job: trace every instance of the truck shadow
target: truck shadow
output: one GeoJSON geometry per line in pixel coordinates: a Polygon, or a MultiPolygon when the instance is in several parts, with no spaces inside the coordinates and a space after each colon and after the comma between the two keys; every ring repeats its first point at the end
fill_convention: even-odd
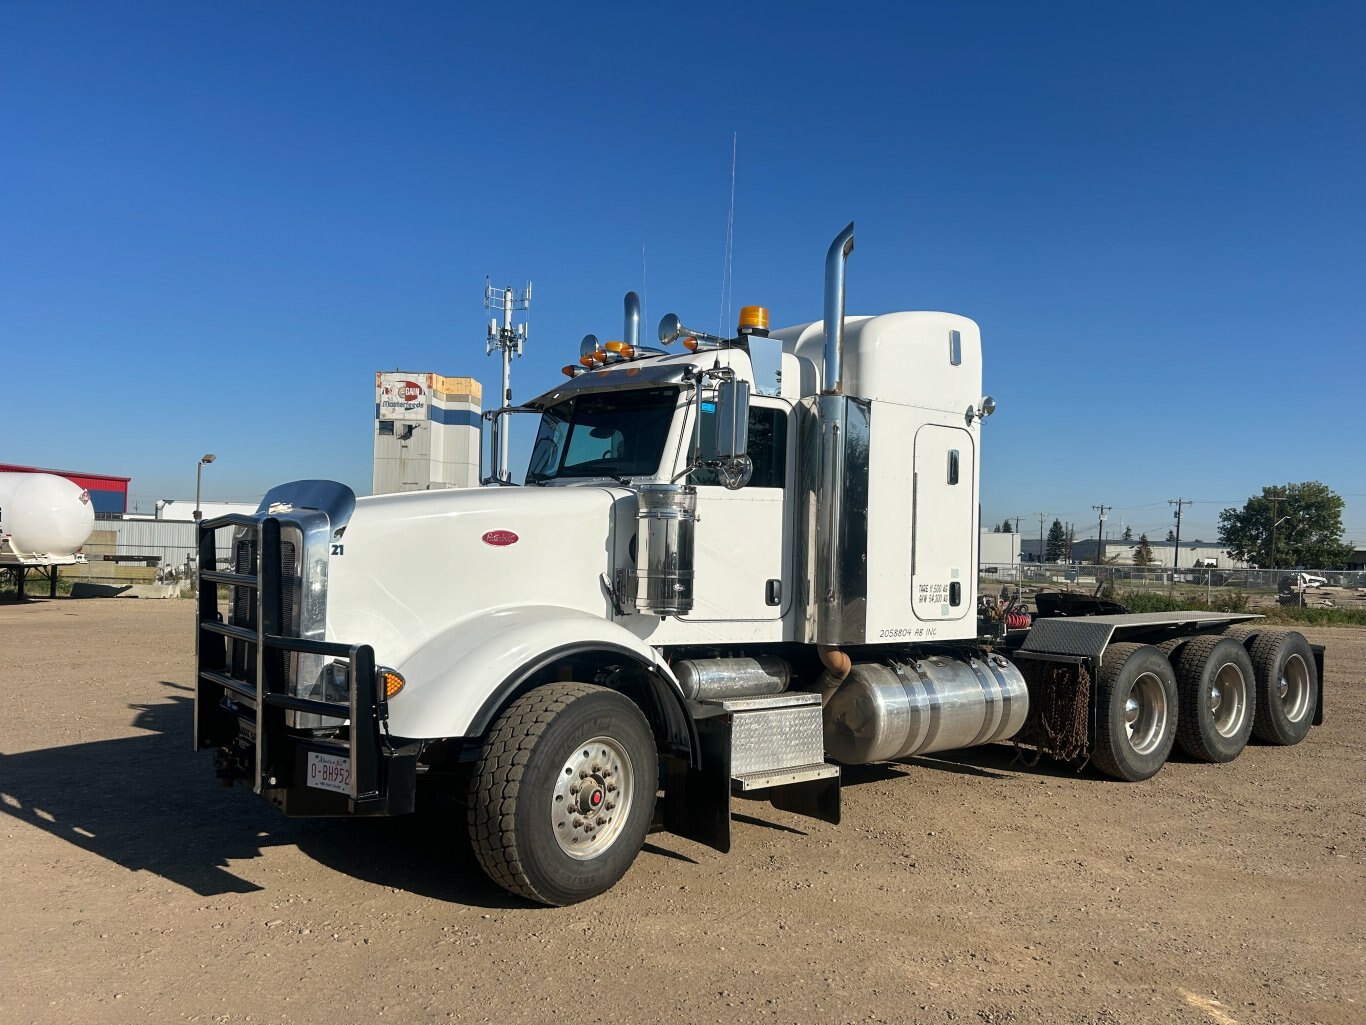
{"type": "Polygon", "coordinates": [[[527,906],[488,883],[470,851],[463,822],[410,816],[391,820],[288,820],[242,786],[226,792],[213,775],[208,753],[191,751],[192,703],[189,687],[163,680],[170,701],[129,706],[136,712],[132,726],[148,732],[138,736],[0,755],[0,812],[133,872],[150,872],[204,896],[259,891],[265,887],[232,871],[232,864],[253,859],[272,847],[293,845],[319,864],[354,877],[449,902],[491,908],[527,906]]]}
{"type": "Polygon", "coordinates": [[[901,764],[917,766],[955,773],[1001,780],[1021,775],[1071,779],[1098,782],[1101,778],[1084,767],[1080,772],[1073,766],[1042,756],[1032,764],[1011,744],[989,744],[977,747],[917,756],[904,760],[901,764]]]}

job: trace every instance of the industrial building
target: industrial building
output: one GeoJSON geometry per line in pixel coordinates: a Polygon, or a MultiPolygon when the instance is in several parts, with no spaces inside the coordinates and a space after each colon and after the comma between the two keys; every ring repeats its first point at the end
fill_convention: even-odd
{"type": "Polygon", "coordinates": [[[375,376],[376,401],[372,493],[379,494],[447,488],[473,487],[479,485],[480,451],[481,384],[470,377],[446,377],[435,373],[377,372],[375,376]]]}
{"type": "MultiPolygon", "coordinates": [[[[1176,544],[1163,540],[1149,540],[1153,558],[1152,566],[1188,568],[1199,566],[1211,566],[1221,568],[1244,568],[1246,564],[1232,559],[1225,548],[1218,543],[1198,540],[1182,541],[1179,546],[1179,562],[1174,563],[1176,544]]],[[[1114,560],[1116,565],[1133,565],[1139,542],[1108,538],[1104,542],[1103,556],[1108,560],[1114,560]]],[[[1069,561],[1082,564],[1095,563],[1097,543],[1095,538],[1074,540],[1069,561]]],[[[1041,543],[1038,537],[1022,539],[1021,544],[1023,562],[1038,562],[1041,543]]]]}
{"type": "Polygon", "coordinates": [[[8,464],[0,464],[0,472],[11,473],[44,473],[64,478],[87,490],[97,519],[124,515],[127,511],[128,489],[131,478],[112,475],[8,464]]]}
{"type": "Polygon", "coordinates": [[[1003,565],[1018,564],[1021,560],[1021,535],[1014,532],[1007,533],[988,530],[981,530],[979,540],[979,561],[981,565],[1003,565]]]}

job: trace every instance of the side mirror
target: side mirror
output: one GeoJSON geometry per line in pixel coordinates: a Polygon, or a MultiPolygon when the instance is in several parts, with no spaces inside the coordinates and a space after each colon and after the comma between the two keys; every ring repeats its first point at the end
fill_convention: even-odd
{"type": "Polygon", "coordinates": [[[658,329],[658,339],[662,344],[669,345],[685,332],[680,319],[676,314],[670,313],[661,318],[658,329]]]}
{"type": "Polygon", "coordinates": [[[748,440],[748,416],[750,392],[750,382],[731,379],[721,382],[718,387],[715,409],[715,452],[702,452],[703,459],[712,460],[716,459],[725,460],[738,458],[746,455],[748,440]]]}

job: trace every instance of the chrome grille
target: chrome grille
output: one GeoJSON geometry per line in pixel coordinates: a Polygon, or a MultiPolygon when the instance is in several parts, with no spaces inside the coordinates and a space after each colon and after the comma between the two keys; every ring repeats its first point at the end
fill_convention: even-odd
{"type": "MultiPolygon", "coordinates": [[[[298,625],[295,615],[296,603],[296,589],[299,585],[300,570],[295,542],[288,540],[281,540],[281,591],[282,603],[281,632],[291,636],[298,636],[298,625]]],[[[284,657],[284,672],[291,691],[295,689],[295,672],[296,652],[285,652],[284,657]]]]}
{"type": "MultiPolygon", "coordinates": [[[[298,627],[296,619],[296,592],[300,573],[295,541],[281,540],[281,568],[282,632],[288,635],[296,635],[298,627]]],[[[258,593],[255,589],[246,587],[233,587],[231,602],[231,624],[253,630],[257,629],[258,593]]],[[[253,685],[256,681],[256,666],[253,652],[246,641],[232,640],[230,674],[253,685]]],[[[257,538],[241,538],[234,548],[234,572],[255,576],[258,548],[257,538]]],[[[284,657],[285,678],[292,681],[296,652],[287,652],[284,657]]]]}
{"type": "MultiPolygon", "coordinates": [[[[257,591],[253,588],[235,586],[232,590],[231,624],[249,629],[256,629],[257,591]]],[[[230,674],[253,685],[256,681],[256,665],[246,641],[232,640],[230,674]]],[[[234,558],[234,571],[240,574],[255,575],[257,556],[257,541],[254,537],[239,540],[235,545],[234,558]]]]}

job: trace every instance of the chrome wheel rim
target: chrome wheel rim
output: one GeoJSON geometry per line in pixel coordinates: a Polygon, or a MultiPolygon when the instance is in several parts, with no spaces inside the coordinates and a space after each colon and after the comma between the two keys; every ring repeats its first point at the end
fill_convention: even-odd
{"type": "Polygon", "coordinates": [[[1124,723],[1130,746],[1137,754],[1144,755],[1149,754],[1160,746],[1164,734],[1167,717],[1167,696],[1160,677],[1153,673],[1143,673],[1136,678],[1130,688],[1124,704],[1124,723]]]}
{"type": "Polygon", "coordinates": [[[1219,668],[1211,685],[1207,704],[1212,723],[1217,733],[1226,738],[1236,737],[1245,723],[1248,704],[1248,691],[1247,682],[1241,669],[1235,663],[1227,662],[1219,668]]]}
{"type": "Polygon", "coordinates": [[[561,849],[572,858],[585,861],[599,856],[617,840],[627,820],[633,791],[633,779],[630,758],[623,746],[613,739],[599,736],[585,741],[572,751],[561,768],[551,800],[552,830],[561,849]]]}
{"type": "Polygon", "coordinates": [[[1287,719],[1292,722],[1299,722],[1307,713],[1310,695],[1310,676],[1306,663],[1300,655],[1291,655],[1285,662],[1277,685],[1282,709],[1287,719]]]}

